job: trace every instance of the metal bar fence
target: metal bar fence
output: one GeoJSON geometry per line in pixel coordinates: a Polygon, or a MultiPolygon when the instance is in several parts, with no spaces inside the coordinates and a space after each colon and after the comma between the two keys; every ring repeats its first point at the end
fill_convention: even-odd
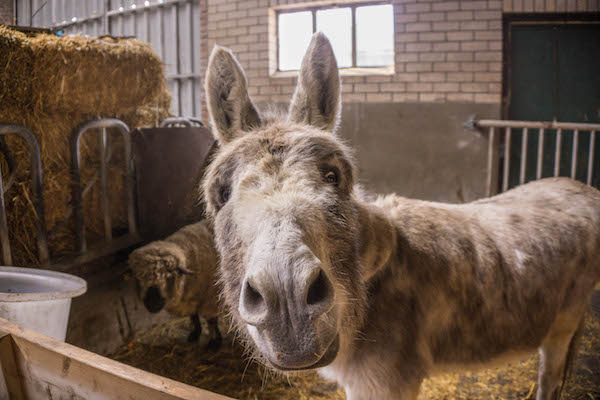
{"type": "MultiPolygon", "coordinates": [[[[45,213],[43,197],[43,188],[41,162],[39,145],[35,137],[30,131],[23,127],[18,125],[0,123],[0,135],[5,135],[14,134],[20,137],[27,143],[30,153],[30,163],[34,210],[35,214],[37,239],[38,256],[41,263],[46,264],[49,260],[47,236],[45,221],[45,213]]],[[[3,260],[6,265],[12,265],[12,260],[4,199],[5,192],[2,187],[2,179],[0,175],[0,241],[2,246],[3,260]]]]}
{"type": "Polygon", "coordinates": [[[557,122],[519,121],[501,120],[477,120],[475,116],[465,123],[465,127],[489,133],[486,185],[486,191],[489,196],[508,190],[511,186],[523,184],[532,179],[541,179],[548,176],[568,176],[574,179],[578,179],[590,185],[594,184],[595,174],[600,175],[600,165],[594,165],[595,161],[598,157],[597,153],[596,134],[600,129],[600,124],[557,122]],[[503,148],[500,152],[503,156],[500,182],[494,180],[494,172],[498,143],[502,143],[503,148]],[[533,156],[528,150],[531,136],[537,134],[537,150],[533,156]],[[514,154],[515,146],[519,146],[519,141],[513,141],[514,135],[521,135],[520,147],[516,147],[518,156],[514,154]],[[554,152],[553,156],[545,157],[549,150],[554,152]],[[554,141],[545,140],[555,134],[554,141]],[[511,172],[515,172],[519,175],[514,178],[511,172]],[[516,158],[519,162],[517,169],[515,165],[516,158]],[[584,133],[587,133],[588,139],[584,140],[584,133]],[[583,150],[588,146],[587,155],[583,150]],[[548,165],[548,161],[552,161],[552,166],[548,165]],[[535,158],[535,162],[529,158],[535,158]],[[584,163],[586,157],[588,162],[584,163]]]}

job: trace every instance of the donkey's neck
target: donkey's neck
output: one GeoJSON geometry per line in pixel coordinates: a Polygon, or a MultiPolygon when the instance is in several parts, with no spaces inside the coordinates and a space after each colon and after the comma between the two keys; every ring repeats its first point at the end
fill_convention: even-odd
{"type": "Polygon", "coordinates": [[[396,230],[390,219],[381,208],[371,204],[365,203],[359,203],[360,245],[359,251],[362,264],[364,268],[364,278],[366,282],[374,276],[387,264],[395,250],[396,238],[396,230]]]}

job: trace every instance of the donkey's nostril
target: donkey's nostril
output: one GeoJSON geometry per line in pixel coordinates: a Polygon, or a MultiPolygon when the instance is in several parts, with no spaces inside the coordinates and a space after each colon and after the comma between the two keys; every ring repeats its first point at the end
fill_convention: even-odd
{"type": "Polygon", "coordinates": [[[251,313],[258,313],[262,311],[264,304],[264,299],[260,292],[254,288],[249,279],[246,282],[246,287],[244,293],[244,304],[247,311],[251,313]]]}
{"type": "Polygon", "coordinates": [[[309,288],[306,301],[308,305],[315,305],[326,302],[330,297],[332,293],[332,288],[331,283],[327,277],[322,269],[321,269],[315,280],[312,283],[309,288]]]}

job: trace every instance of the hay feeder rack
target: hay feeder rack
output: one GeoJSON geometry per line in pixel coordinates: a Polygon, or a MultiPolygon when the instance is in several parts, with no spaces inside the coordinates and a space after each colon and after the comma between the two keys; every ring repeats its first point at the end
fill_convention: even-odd
{"type": "MultiPolygon", "coordinates": [[[[0,148],[9,167],[9,177],[5,185],[0,175],[0,243],[3,265],[13,265],[4,196],[15,180],[15,163],[3,139],[4,135],[17,135],[26,142],[30,155],[32,193],[36,224],[35,229],[39,263],[45,266],[50,266],[53,270],[65,272],[102,257],[111,255],[140,243],[144,240],[138,225],[138,202],[136,198],[135,173],[132,144],[132,131],[123,121],[111,118],[90,120],[82,125],[73,132],[70,139],[70,151],[72,180],[70,213],[65,217],[72,220],[75,233],[75,255],[50,261],[43,195],[43,177],[39,144],[34,134],[23,126],[12,124],[0,123],[0,148]],[[90,245],[87,240],[83,204],[84,197],[95,181],[82,186],[81,143],[83,137],[88,135],[90,131],[98,133],[99,154],[100,166],[96,174],[99,178],[104,229],[104,241],[98,245],[90,245]],[[118,133],[123,139],[125,184],[123,189],[126,193],[127,211],[127,232],[114,238],[109,197],[110,184],[108,170],[108,163],[110,159],[109,132],[118,133]]],[[[180,127],[189,128],[204,127],[199,119],[178,117],[164,119],[160,125],[160,129],[180,127]]]]}

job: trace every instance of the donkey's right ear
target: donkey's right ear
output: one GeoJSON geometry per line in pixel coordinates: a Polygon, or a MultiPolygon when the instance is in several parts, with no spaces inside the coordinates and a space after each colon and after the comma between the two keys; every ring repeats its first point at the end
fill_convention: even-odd
{"type": "Polygon", "coordinates": [[[260,117],[248,94],[246,77],[241,66],[230,50],[216,45],[210,55],[205,82],[205,91],[207,99],[208,112],[216,138],[222,143],[230,142],[252,128],[260,125],[260,117]]]}

